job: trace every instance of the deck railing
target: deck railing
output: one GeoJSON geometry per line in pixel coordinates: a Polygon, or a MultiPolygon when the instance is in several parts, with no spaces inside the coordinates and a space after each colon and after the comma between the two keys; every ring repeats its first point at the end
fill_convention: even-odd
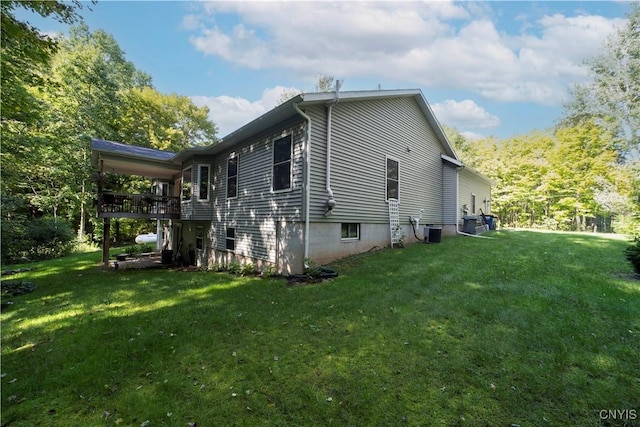
{"type": "Polygon", "coordinates": [[[133,194],[106,192],[100,192],[98,195],[98,217],[109,218],[122,218],[126,217],[131,218],[170,219],[180,219],[180,197],[160,196],[149,194],[133,194]]]}

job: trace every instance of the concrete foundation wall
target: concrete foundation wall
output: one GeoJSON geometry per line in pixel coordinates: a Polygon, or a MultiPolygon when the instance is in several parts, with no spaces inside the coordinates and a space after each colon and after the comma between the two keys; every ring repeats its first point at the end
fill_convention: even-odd
{"type": "MultiPolygon", "coordinates": [[[[376,247],[386,247],[390,245],[390,231],[389,224],[360,224],[360,239],[341,239],[341,223],[312,223],[310,226],[311,243],[310,244],[310,257],[312,261],[318,264],[326,264],[338,259],[351,255],[366,252],[376,247]]],[[[411,226],[403,225],[402,228],[405,236],[404,241],[406,244],[416,242],[411,226]]],[[[421,230],[417,230],[418,237],[422,240],[422,225],[420,225],[421,230]]]]}
{"type": "Polygon", "coordinates": [[[279,222],[275,224],[276,246],[275,262],[268,257],[261,257],[251,256],[244,254],[239,251],[234,252],[225,250],[216,249],[215,245],[208,246],[208,252],[206,260],[201,266],[211,266],[215,264],[220,264],[227,265],[233,263],[237,263],[244,264],[253,263],[257,271],[261,271],[266,268],[275,267],[277,272],[281,274],[295,274],[302,273],[304,269],[304,243],[303,238],[304,224],[300,222],[279,222]]]}

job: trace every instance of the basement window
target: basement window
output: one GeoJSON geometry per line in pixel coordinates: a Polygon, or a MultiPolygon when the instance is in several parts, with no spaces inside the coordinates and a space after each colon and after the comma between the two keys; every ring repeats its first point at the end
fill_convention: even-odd
{"type": "Polygon", "coordinates": [[[360,223],[341,223],[341,240],[358,240],[360,237],[360,223]]]}
{"type": "Polygon", "coordinates": [[[235,233],[236,229],[230,227],[226,229],[226,249],[229,251],[235,251],[235,233]]]}
{"type": "Polygon", "coordinates": [[[197,226],[196,229],[196,249],[202,250],[204,247],[204,227],[202,226],[197,226]]]}

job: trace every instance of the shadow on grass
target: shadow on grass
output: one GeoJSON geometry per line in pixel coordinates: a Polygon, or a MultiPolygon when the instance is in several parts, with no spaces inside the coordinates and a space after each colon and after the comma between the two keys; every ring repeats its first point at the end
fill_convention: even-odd
{"type": "Polygon", "coordinates": [[[37,270],[38,290],[21,297],[13,312],[3,313],[2,425],[77,424],[178,425],[196,421],[201,425],[398,425],[490,425],[599,424],[598,411],[609,408],[634,408],[638,387],[637,368],[640,298],[610,273],[626,266],[612,255],[621,243],[598,242],[599,249],[561,236],[520,233],[495,233],[496,240],[450,238],[437,245],[415,245],[404,249],[384,251],[343,264],[342,275],[335,281],[304,287],[287,287],[283,280],[264,280],[204,272],[154,271],[103,272],[86,266],[83,258],[69,269],[37,270]]]}

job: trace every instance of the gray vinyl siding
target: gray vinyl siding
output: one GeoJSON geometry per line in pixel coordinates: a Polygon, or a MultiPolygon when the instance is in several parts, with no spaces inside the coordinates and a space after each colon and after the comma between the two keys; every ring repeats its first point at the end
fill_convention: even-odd
{"type": "Polygon", "coordinates": [[[443,185],[443,224],[456,224],[458,216],[457,207],[457,175],[458,173],[455,166],[447,162],[442,161],[443,185]]]}
{"type": "Polygon", "coordinates": [[[279,223],[289,223],[303,220],[302,213],[303,163],[303,143],[305,135],[305,126],[300,116],[277,128],[270,130],[230,150],[219,153],[216,157],[213,168],[214,189],[212,195],[212,218],[211,247],[218,250],[226,250],[226,229],[233,226],[236,230],[236,239],[235,254],[273,262],[277,259],[276,231],[279,223]],[[291,134],[293,147],[292,164],[292,187],[290,191],[272,192],[273,141],[287,134],[291,134]],[[231,152],[238,156],[238,194],[236,198],[227,199],[227,161],[231,152]]]}
{"type": "Polygon", "coordinates": [[[442,197],[443,181],[441,154],[445,152],[415,100],[407,97],[379,99],[355,102],[340,102],[333,107],[332,128],[331,185],[337,205],[330,217],[324,216],[327,195],[325,187],[326,161],[326,106],[316,107],[307,111],[313,122],[313,131],[311,188],[312,192],[310,211],[312,221],[388,223],[388,206],[386,202],[386,156],[399,160],[400,176],[400,218],[402,223],[408,222],[408,215],[418,215],[419,209],[424,209],[423,223],[441,224],[443,219],[442,197]]]}
{"type": "Polygon", "coordinates": [[[464,205],[468,205],[468,215],[479,215],[481,209],[486,214],[491,213],[489,200],[491,196],[491,184],[487,181],[475,173],[467,169],[464,169],[459,172],[459,187],[458,202],[460,210],[459,217],[463,216],[462,211],[464,205]],[[476,209],[473,213],[471,204],[472,194],[475,194],[476,198],[476,209]]]}
{"type": "MultiPolygon", "coordinates": [[[[192,197],[190,201],[181,201],[181,218],[188,220],[211,220],[212,216],[211,208],[212,204],[213,178],[213,156],[195,156],[183,162],[183,170],[191,167],[192,191],[192,197]],[[210,167],[209,200],[198,200],[199,190],[199,165],[206,165],[210,167]]],[[[178,192],[181,194],[181,187],[178,192]]],[[[181,180],[182,175],[179,176],[181,180]]]]}
{"type": "Polygon", "coordinates": [[[326,189],[326,159],[327,147],[326,143],[327,139],[327,112],[325,106],[317,106],[312,108],[308,108],[305,112],[311,119],[311,150],[310,197],[310,214],[311,218],[322,216],[325,211],[324,207],[328,196],[326,189]]]}

